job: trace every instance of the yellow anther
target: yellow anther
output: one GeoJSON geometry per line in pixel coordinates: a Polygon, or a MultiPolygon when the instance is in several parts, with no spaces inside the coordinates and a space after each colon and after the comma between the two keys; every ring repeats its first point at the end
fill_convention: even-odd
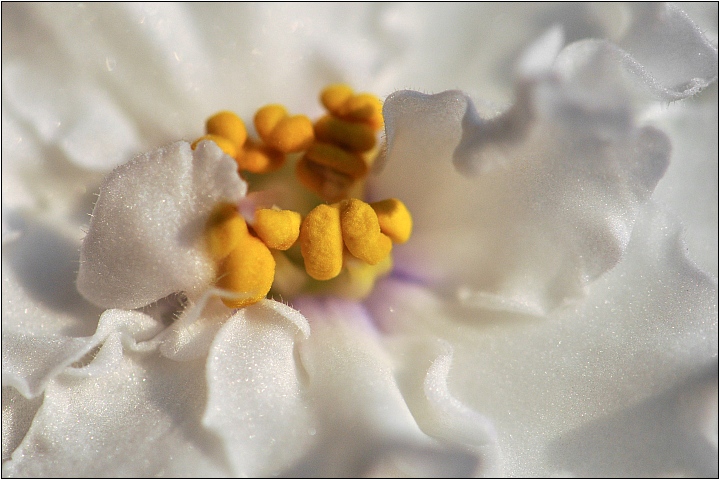
{"type": "Polygon", "coordinates": [[[278,169],[285,163],[285,154],[262,144],[257,144],[249,140],[237,154],[236,159],[239,170],[248,171],[254,173],[268,173],[278,169]]]}
{"type": "Polygon", "coordinates": [[[206,140],[210,140],[214,142],[228,155],[235,158],[237,154],[237,146],[230,140],[224,137],[217,135],[212,134],[208,134],[196,140],[191,144],[191,148],[194,150],[199,143],[200,142],[206,140]]]}
{"type": "Polygon", "coordinates": [[[305,153],[306,158],[316,164],[326,167],[355,179],[361,178],[367,174],[368,167],[362,156],[348,152],[331,144],[316,142],[305,153]]]}
{"type": "Polygon", "coordinates": [[[254,118],[255,127],[259,135],[267,145],[283,153],[293,153],[307,149],[314,139],[314,135],[312,123],[307,116],[301,115],[289,116],[287,111],[282,105],[272,104],[259,109],[254,118]]]}
{"type": "Polygon", "coordinates": [[[336,146],[324,143],[315,142],[306,152],[296,165],[296,174],[301,183],[328,202],[334,202],[347,197],[347,192],[352,186],[354,181],[366,175],[368,170],[368,166],[362,156],[358,154],[347,152],[336,146]]]}
{"type": "Polygon", "coordinates": [[[213,260],[218,261],[226,257],[230,252],[236,248],[244,237],[248,235],[248,229],[245,221],[240,215],[235,205],[227,203],[221,203],[214,208],[209,217],[205,227],[205,234],[207,246],[210,255],[213,260]]]}
{"type": "Polygon", "coordinates": [[[259,301],[266,297],[274,281],[275,269],[275,261],[268,247],[259,239],[248,234],[241,239],[237,248],[233,249],[227,257],[221,261],[218,270],[218,279],[216,286],[222,289],[227,290],[238,295],[238,298],[222,298],[223,303],[230,308],[241,308],[259,301]]]}
{"type": "Polygon", "coordinates": [[[354,94],[353,89],[347,85],[343,84],[333,84],[322,90],[320,97],[321,102],[329,112],[339,116],[340,115],[345,104],[354,94]]]}
{"type": "Polygon", "coordinates": [[[377,215],[370,205],[358,199],[349,199],[340,203],[342,237],[345,245],[352,255],[374,266],[388,256],[392,248],[392,242],[389,237],[381,232],[377,215]]]}
{"type": "Polygon", "coordinates": [[[301,250],[307,273],[316,280],[328,280],[335,277],[340,273],[343,263],[343,239],[340,221],[340,210],[338,205],[329,205],[321,204],[310,211],[301,224],[299,237],[301,250]]]}
{"type": "Polygon", "coordinates": [[[328,202],[335,202],[346,197],[348,191],[354,183],[354,178],[313,162],[305,156],[296,163],[296,175],[299,181],[307,188],[315,193],[328,202]]]}
{"type": "Polygon", "coordinates": [[[381,231],[391,239],[395,243],[403,243],[407,241],[411,235],[412,231],[412,217],[404,204],[398,199],[391,198],[382,201],[370,203],[370,205],[377,215],[381,231]]]}
{"type": "Polygon", "coordinates": [[[364,123],[356,123],[336,118],[330,115],[326,115],[318,120],[315,124],[315,137],[321,142],[331,143],[354,152],[365,152],[370,150],[376,145],[376,134],[372,127],[364,123]]]}
{"type": "Polygon", "coordinates": [[[360,121],[367,124],[375,131],[380,130],[384,124],[382,113],[382,103],[379,98],[371,94],[364,93],[352,97],[347,102],[345,106],[346,112],[343,118],[354,121],[360,121]]]}
{"type": "Polygon", "coordinates": [[[247,134],[244,123],[235,113],[228,111],[221,111],[210,117],[206,122],[206,133],[220,136],[229,140],[238,147],[242,146],[246,142],[247,134]]]}
{"type": "Polygon", "coordinates": [[[254,116],[254,123],[259,136],[264,139],[264,138],[269,137],[274,129],[280,121],[288,116],[288,113],[284,106],[277,104],[270,104],[259,109],[254,116]]]}
{"type": "Polygon", "coordinates": [[[253,225],[254,231],[265,244],[268,248],[279,250],[286,250],[294,244],[299,235],[301,221],[301,217],[299,213],[290,210],[258,209],[255,213],[255,221],[253,225]]]}
{"type": "MultiPolygon", "coordinates": [[[[304,115],[290,115],[283,105],[271,104],[259,109],[254,116],[254,125],[259,138],[250,138],[242,120],[231,111],[221,111],[206,120],[206,135],[191,144],[194,149],[201,140],[213,140],[224,152],[235,158],[240,172],[269,173],[282,167],[288,154],[302,152],[295,166],[298,180],[329,203],[317,206],[303,219],[295,210],[257,209],[250,227],[234,204],[220,204],[212,211],[206,224],[204,237],[209,255],[216,267],[216,287],[231,293],[230,299],[220,295],[226,306],[239,308],[261,301],[272,290],[274,295],[292,296],[303,293],[336,294],[351,298],[362,298],[369,294],[378,278],[388,273],[392,268],[391,245],[407,241],[412,231],[412,218],[404,204],[395,198],[369,204],[357,199],[377,149],[377,132],[383,125],[381,100],[370,94],[356,94],[349,86],[339,84],[327,87],[321,94],[321,101],[329,112],[314,124],[304,115]],[[302,254],[305,272],[296,253],[302,254]],[[299,242],[299,249],[290,247],[299,242]]],[[[246,176],[256,191],[279,188],[286,176],[283,171],[260,179],[252,175],[246,176]]],[[[299,202],[305,212],[308,199],[290,196],[286,201],[299,202]]]]}
{"type": "Polygon", "coordinates": [[[353,91],[349,86],[342,84],[338,84],[329,86],[322,91],[320,98],[322,103],[331,114],[342,119],[354,122],[362,122],[367,124],[376,131],[383,127],[382,107],[382,103],[376,96],[366,93],[355,95],[353,91]]]}

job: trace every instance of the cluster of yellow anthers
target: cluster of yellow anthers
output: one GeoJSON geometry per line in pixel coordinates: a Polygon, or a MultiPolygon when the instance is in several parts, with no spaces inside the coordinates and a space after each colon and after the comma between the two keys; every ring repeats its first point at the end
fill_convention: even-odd
{"type": "Polygon", "coordinates": [[[392,243],[403,243],[409,239],[412,228],[412,218],[403,203],[395,198],[369,204],[347,195],[352,185],[367,174],[372,152],[376,146],[376,133],[383,125],[380,100],[369,94],[356,94],[346,85],[333,85],[322,91],[321,101],[329,113],[312,124],[306,116],[290,116],[282,105],[269,105],[259,109],[254,118],[255,127],[262,142],[248,139],[244,123],[232,112],[222,111],[207,120],[207,135],[197,140],[192,147],[202,140],[213,140],[226,153],[237,160],[239,172],[268,173],[282,167],[287,154],[304,152],[297,162],[295,172],[302,184],[332,204],[319,204],[303,218],[295,211],[272,208],[257,209],[249,226],[235,205],[221,204],[214,209],[206,226],[208,249],[218,269],[217,287],[238,294],[233,298],[223,298],[224,303],[231,308],[239,308],[257,302],[267,295],[274,283],[276,262],[272,250],[285,251],[298,242],[306,273],[316,280],[331,280],[340,274],[347,258],[357,259],[368,265],[377,265],[389,259],[392,243]]]}

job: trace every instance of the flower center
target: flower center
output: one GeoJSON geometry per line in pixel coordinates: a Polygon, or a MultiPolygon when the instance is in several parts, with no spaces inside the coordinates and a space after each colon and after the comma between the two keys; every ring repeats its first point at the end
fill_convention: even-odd
{"type": "Polygon", "coordinates": [[[395,198],[367,204],[357,197],[364,185],[364,180],[377,153],[377,135],[383,125],[382,106],[378,98],[369,94],[356,94],[347,85],[331,85],[322,91],[320,99],[328,113],[313,123],[305,115],[290,115],[285,107],[277,104],[267,105],[259,109],[253,118],[258,139],[249,138],[243,121],[234,113],[222,110],[206,121],[206,135],[193,142],[193,149],[200,141],[211,140],[238,163],[238,174],[245,178],[250,188],[248,199],[251,209],[248,215],[246,205],[218,204],[207,221],[205,233],[208,253],[215,263],[217,272],[217,287],[231,294],[222,300],[229,308],[240,308],[262,300],[269,294],[291,297],[300,294],[330,294],[359,299],[369,294],[378,278],[392,269],[392,243],[404,243],[411,236],[412,218],[404,204],[395,198]],[[283,193],[273,201],[268,200],[277,190],[283,193]],[[309,192],[295,193],[304,186],[309,192]],[[294,164],[294,174],[287,168],[294,164]]]}

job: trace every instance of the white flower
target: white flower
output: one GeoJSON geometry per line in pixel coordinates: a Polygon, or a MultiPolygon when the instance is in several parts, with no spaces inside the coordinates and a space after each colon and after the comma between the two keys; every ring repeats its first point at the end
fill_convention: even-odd
{"type": "MultiPolygon", "coordinates": [[[[679,9],[572,6],[521,8],[507,5],[416,8],[412,6],[346,7],[210,7],[140,6],[3,7],[3,138],[3,343],[3,457],[5,474],[242,475],[351,475],[396,472],[470,474],[480,458],[479,473],[611,475],[712,474],[717,442],[701,409],[718,396],[703,370],[717,362],[717,190],[716,101],[706,96],[656,108],[646,92],[669,102],[696,93],[717,78],[717,51],[679,9]],[[477,103],[457,91],[431,96],[395,92],[386,103],[388,147],[383,172],[369,185],[371,197],[397,196],[407,203],[417,221],[413,241],[394,250],[395,270],[362,305],[347,300],[299,298],[292,302],[302,313],[268,299],[232,315],[204,290],[209,281],[191,245],[171,252],[157,229],[123,267],[156,266],[155,274],[124,279],[134,303],[111,306],[134,309],[181,289],[194,301],[170,328],[159,311],[109,310],[102,314],[79,298],[72,282],[80,226],[101,172],[126,161],[131,153],[197,134],[198,119],[224,107],[246,114],[271,101],[290,102],[291,109],[311,113],[317,88],[338,79],[384,94],[401,85],[438,91],[461,86],[477,103]],[[562,24],[523,55],[515,73],[515,106],[490,121],[510,95],[510,68],[518,52],[555,22],[562,24]],[[685,221],[688,255],[675,214],[685,221]],[[503,455],[493,459],[493,428],[503,455]],[[578,39],[591,36],[609,37],[613,43],[578,39]],[[363,40],[368,32],[381,39],[377,45],[363,40]]],[[[211,205],[193,201],[214,175],[183,190],[172,184],[177,175],[147,183],[129,167],[138,208],[152,207],[141,195],[169,189],[166,199],[194,199],[166,209],[200,219],[211,205]]],[[[207,143],[194,153],[176,143],[171,157],[186,167],[221,155],[207,143]]],[[[242,182],[218,182],[208,189],[234,199],[244,194],[242,182]]],[[[179,217],[156,215],[161,230],[177,231],[179,217]]],[[[116,232],[135,242],[138,224],[116,232]]]]}

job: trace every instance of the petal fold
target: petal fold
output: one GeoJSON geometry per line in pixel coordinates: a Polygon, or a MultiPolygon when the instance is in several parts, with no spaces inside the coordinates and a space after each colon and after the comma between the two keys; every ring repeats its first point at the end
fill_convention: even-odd
{"type": "Polygon", "coordinates": [[[146,305],[175,292],[187,292],[188,296],[197,296],[214,281],[214,266],[205,252],[202,232],[211,209],[221,201],[236,203],[245,195],[247,187],[237,174],[235,161],[227,156],[212,142],[203,142],[193,151],[187,142],[178,142],[138,157],[114,170],[105,180],[93,212],[88,233],[83,242],[77,284],[79,291],[92,302],[107,308],[136,308],[146,305]]]}
{"type": "MultiPolygon", "coordinates": [[[[484,119],[470,99],[459,91],[430,95],[404,91],[389,96],[384,107],[388,142],[387,165],[371,191],[379,198],[391,192],[406,202],[410,210],[424,213],[417,221],[413,240],[396,254],[396,266],[403,274],[435,286],[460,300],[469,296],[484,307],[510,308],[542,314],[585,292],[586,285],[614,266],[622,258],[640,206],[647,200],[669,164],[670,141],[662,131],[638,123],[633,106],[637,96],[618,48],[606,42],[584,41],[569,45],[549,68],[545,59],[534,64],[527,57],[520,63],[515,104],[500,115],[484,119]],[[383,177],[394,178],[411,169],[419,178],[410,189],[384,188],[383,177]],[[450,158],[457,170],[450,168],[450,158]]],[[[557,48],[559,35],[554,29],[529,50],[546,56],[557,48]]]]}
{"type": "MultiPolygon", "coordinates": [[[[717,364],[718,338],[717,281],[702,271],[686,258],[679,222],[653,205],[642,207],[625,256],[615,268],[590,285],[585,302],[559,309],[541,320],[488,309],[464,308],[416,285],[389,278],[378,286],[383,295],[373,293],[371,313],[396,335],[421,330],[445,340],[453,346],[453,364],[448,377],[448,388],[460,402],[492,419],[497,432],[506,476],[557,475],[569,469],[580,475],[598,474],[607,457],[592,457],[592,464],[584,463],[590,459],[582,448],[574,448],[577,437],[595,451],[616,452],[616,434],[630,452],[625,452],[616,470],[641,476],[656,476],[673,464],[685,470],[691,464],[703,469],[718,455],[705,447],[697,451],[679,450],[673,422],[681,422],[689,430],[682,433],[699,445],[701,436],[707,436],[708,422],[667,418],[670,425],[656,426],[658,415],[646,415],[645,410],[669,412],[676,407],[656,408],[655,396],[664,396],[668,387],[681,388],[681,384],[717,364]],[[634,442],[628,424],[634,424],[639,438],[652,433],[657,451],[647,450],[643,441],[634,442]],[[550,452],[558,463],[548,462],[550,452]]],[[[686,390],[686,408],[708,394],[686,390]]]]}
{"type": "MultiPolygon", "coordinates": [[[[205,403],[206,391],[203,373],[205,363],[198,361],[181,363],[163,358],[153,349],[145,349],[142,342],[136,342],[120,332],[110,333],[91,362],[78,368],[67,368],[47,384],[42,405],[38,411],[26,436],[3,467],[3,476],[28,477],[78,477],[225,476],[230,473],[221,452],[220,440],[202,427],[200,420],[205,403]]],[[[136,312],[116,312],[120,316],[133,314],[143,315],[136,312]]]]}
{"type": "Polygon", "coordinates": [[[311,413],[305,401],[304,391],[295,352],[295,342],[309,336],[309,324],[300,313],[285,305],[271,300],[265,300],[239,310],[220,329],[211,346],[206,369],[208,388],[208,400],[202,422],[204,426],[224,440],[224,452],[232,468],[233,475],[254,477],[278,474],[303,454],[313,438],[309,429],[311,413]]]}
{"type": "Polygon", "coordinates": [[[163,328],[160,323],[141,313],[112,310],[108,310],[101,316],[96,333],[90,337],[71,337],[54,333],[3,331],[3,353],[2,358],[3,386],[13,386],[24,396],[29,399],[39,396],[51,380],[72,364],[80,361],[105,341],[108,336],[114,333],[121,334],[129,340],[133,342],[149,339],[163,328]]]}
{"type": "Polygon", "coordinates": [[[422,431],[409,409],[396,380],[396,363],[384,348],[382,340],[362,306],[343,300],[302,298],[296,301],[296,307],[312,321],[312,335],[299,345],[299,354],[306,377],[307,399],[316,415],[312,427],[316,442],[308,455],[283,474],[290,476],[327,476],[331,477],[384,476],[454,477],[473,475],[481,461],[476,451],[453,443],[440,442],[422,431]]]}

